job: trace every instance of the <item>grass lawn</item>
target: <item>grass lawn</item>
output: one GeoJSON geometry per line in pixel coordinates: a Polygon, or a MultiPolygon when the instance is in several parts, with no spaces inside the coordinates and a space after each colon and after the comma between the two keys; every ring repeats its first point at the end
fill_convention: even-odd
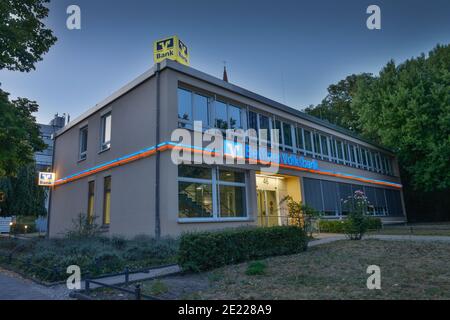
{"type": "Polygon", "coordinates": [[[370,234],[400,235],[418,235],[441,236],[450,236],[450,223],[432,223],[428,224],[422,223],[424,224],[410,224],[406,226],[404,225],[384,226],[381,230],[374,232],[370,232],[370,234]]]}
{"type": "Polygon", "coordinates": [[[403,241],[387,241],[375,240],[353,241],[345,240],[310,248],[307,252],[295,255],[270,258],[263,261],[267,267],[264,275],[247,275],[248,263],[220,268],[207,274],[209,283],[208,289],[190,294],[192,298],[207,299],[450,299],[450,245],[443,243],[426,243],[403,241]],[[381,290],[368,290],[366,286],[367,276],[366,272],[368,265],[377,264],[381,269],[381,290]]]}

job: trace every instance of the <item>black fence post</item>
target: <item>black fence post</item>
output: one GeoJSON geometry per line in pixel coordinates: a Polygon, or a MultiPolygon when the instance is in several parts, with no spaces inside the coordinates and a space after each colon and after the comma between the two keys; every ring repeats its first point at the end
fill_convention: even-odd
{"type": "Polygon", "coordinates": [[[124,273],[125,271],[125,284],[128,285],[129,281],[129,269],[130,268],[126,267],[124,273]]]}
{"type": "Polygon", "coordinates": [[[88,296],[90,292],[90,280],[89,273],[87,273],[85,279],[85,292],[88,296]]]}
{"type": "Polygon", "coordinates": [[[135,287],[135,299],[137,300],[141,300],[141,289],[140,284],[137,284],[135,287]]]}

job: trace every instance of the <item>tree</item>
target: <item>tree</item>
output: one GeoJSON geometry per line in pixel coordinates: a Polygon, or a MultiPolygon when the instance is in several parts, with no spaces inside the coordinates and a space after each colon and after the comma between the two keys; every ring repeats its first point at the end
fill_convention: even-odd
{"type": "Polygon", "coordinates": [[[0,90],[0,176],[12,176],[16,174],[19,168],[34,161],[34,152],[45,149],[45,145],[40,136],[39,128],[36,122],[35,117],[31,114],[38,110],[38,106],[36,102],[21,98],[10,102],[8,98],[8,94],[0,90]]]}
{"type": "Polygon", "coordinates": [[[357,91],[352,102],[352,108],[358,111],[359,122],[358,126],[365,136],[390,148],[397,153],[401,169],[415,190],[430,191],[439,191],[450,189],[450,45],[438,46],[430,52],[427,58],[423,53],[420,57],[411,59],[397,66],[391,60],[382,70],[379,76],[370,82],[359,82],[357,91]]]}
{"type": "Polygon", "coordinates": [[[45,203],[46,196],[43,188],[38,186],[37,181],[37,172],[33,163],[22,167],[18,170],[16,177],[4,177],[0,178],[0,187],[6,194],[6,202],[0,203],[1,213],[3,215],[27,216],[31,215],[36,216],[46,214],[45,203]]]}
{"type": "MultiPolygon", "coordinates": [[[[10,0],[1,0],[0,5],[0,70],[5,69],[15,71],[28,72],[35,69],[35,65],[56,41],[51,30],[47,29],[42,21],[48,16],[48,8],[44,6],[50,0],[26,0],[22,1],[10,0]]],[[[33,101],[22,98],[12,101],[8,99],[9,94],[0,89],[0,177],[5,175],[14,176],[22,166],[33,162],[33,153],[43,149],[45,145],[39,136],[39,129],[32,114],[38,111],[38,105],[33,101]]]]}
{"type": "Polygon", "coordinates": [[[50,0],[24,0],[20,1],[14,0],[1,0],[0,5],[0,69],[6,69],[14,71],[28,72],[35,69],[35,63],[43,59],[41,58],[57,40],[50,29],[45,28],[45,24],[42,22],[48,15],[48,9],[45,5],[50,0]]]}
{"type": "Polygon", "coordinates": [[[373,76],[368,73],[363,73],[357,75],[353,74],[348,76],[343,80],[339,81],[337,84],[333,84],[328,87],[328,94],[318,106],[310,106],[305,109],[305,112],[309,114],[339,126],[355,132],[360,133],[358,125],[359,115],[352,105],[352,101],[357,89],[359,83],[369,83],[373,80],[373,76]]]}

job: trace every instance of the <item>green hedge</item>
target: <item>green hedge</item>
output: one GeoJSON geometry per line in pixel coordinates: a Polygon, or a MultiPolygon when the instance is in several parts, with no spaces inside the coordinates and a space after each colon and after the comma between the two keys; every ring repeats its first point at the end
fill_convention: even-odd
{"type": "MultiPolygon", "coordinates": [[[[319,222],[320,232],[329,233],[345,233],[344,227],[345,223],[345,220],[320,220],[319,222]]],[[[373,217],[369,217],[368,216],[367,221],[368,230],[378,230],[382,228],[382,223],[380,218],[373,217]]]]}
{"type": "Polygon", "coordinates": [[[294,226],[278,226],[274,227],[262,228],[249,227],[212,232],[205,232],[189,233],[185,234],[181,237],[179,250],[178,261],[183,270],[198,272],[245,261],[264,258],[272,256],[293,254],[301,252],[306,250],[308,241],[306,234],[302,229],[294,226]]]}

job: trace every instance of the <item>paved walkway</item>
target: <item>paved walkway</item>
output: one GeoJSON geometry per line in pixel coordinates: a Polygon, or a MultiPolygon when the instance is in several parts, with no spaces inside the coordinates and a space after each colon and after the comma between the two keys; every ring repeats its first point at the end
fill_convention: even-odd
{"type": "MultiPolygon", "coordinates": [[[[394,241],[414,241],[431,242],[435,241],[444,242],[450,242],[450,236],[436,236],[414,235],[367,235],[362,239],[372,239],[394,241]]],[[[308,246],[312,247],[315,246],[340,240],[344,240],[348,238],[342,234],[332,234],[322,233],[320,234],[314,234],[314,238],[317,239],[309,242],[308,246]]]]}
{"type": "Polygon", "coordinates": [[[0,300],[62,300],[69,299],[69,291],[63,286],[47,287],[39,285],[30,280],[24,279],[16,274],[0,268],[0,300]]]}

